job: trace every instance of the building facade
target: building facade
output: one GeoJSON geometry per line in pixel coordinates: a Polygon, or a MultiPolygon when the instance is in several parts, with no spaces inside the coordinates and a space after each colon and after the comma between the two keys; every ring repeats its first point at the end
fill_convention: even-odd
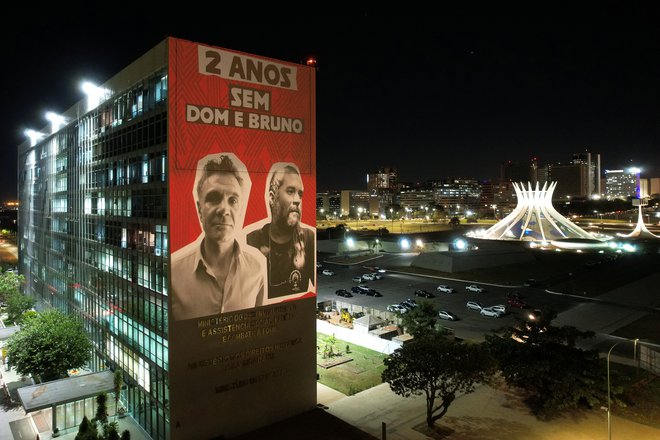
{"type": "Polygon", "coordinates": [[[640,170],[637,168],[628,168],[630,169],[609,170],[605,170],[605,192],[607,199],[625,199],[629,197],[640,198],[640,170]]]}
{"type": "Polygon", "coordinates": [[[343,217],[357,218],[359,216],[367,216],[370,211],[370,202],[371,198],[369,192],[362,190],[341,190],[341,203],[340,216],[343,217]]]}
{"type": "MultiPolygon", "coordinates": [[[[153,439],[174,439],[232,437],[305,411],[316,406],[315,343],[315,158],[314,69],[185,41],[169,37],[97,89],[96,99],[80,100],[64,114],[65,125],[19,146],[19,270],[26,278],[25,293],[37,299],[37,310],[53,307],[80,318],[95,347],[89,370],[122,369],[127,387],[125,407],[153,439]],[[256,185],[258,196],[244,203],[243,213],[232,214],[232,219],[257,231],[270,220],[268,192],[278,172],[299,175],[300,221],[310,250],[304,266],[291,269],[298,275],[312,273],[298,289],[270,296],[270,262],[257,248],[249,249],[245,237],[237,234],[231,251],[236,275],[224,284],[219,306],[195,316],[173,317],[173,301],[186,295],[197,295],[201,284],[176,292],[172,280],[208,272],[203,256],[193,271],[174,270],[178,250],[199,249],[204,235],[199,197],[201,184],[211,185],[208,175],[228,157],[234,157],[233,172],[241,189],[256,185]],[[256,281],[241,293],[257,299],[246,305],[231,302],[229,290],[239,289],[248,278],[256,281]],[[266,115],[251,110],[270,110],[276,97],[287,103],[266,115]],[[201,162],[212,155],[217,161],[199,168],[201,162]],[[280,140],[291,149],[285,152],[274,146],[280,140]],[[220,60],[231,60],[232,70],[220,60]],[[237,399],[250,404],[236,406],[237,399]],[[241,148],[231,143],[240,138],[241,148]]],[[[73,430],[80,422],[76,415],[60,418],[59,431],[73,430]]]]}
{"type": "Polygon", "coordinates": [[[550,179],[556,183],[556,189],[553,194],[554,200],[566,200],[572,198],[586,198],[590,195],[589,190],[589,165],[582,163],[558,164],[549,165],[549,171],[550,179]]]}
{"type": "Polygon", "coordinates": [[[168,234],[167,115],[168,81],[166,44],[161,44],[105,85],[117,91],[100,105],[88,111],[86,101],[81,101],[64,115],[71,122],[34,145],[27,142],[19,146],[19,271],[26,277],[25,292],[37,300],[39,308],[54,307],[81,318],[95,348],[90,369],[96,372],[108,367],[123,369],[128,387],[126,406],[141,426],[154,438],[169,438],[168,337],[168,234]]]}
{"type": "Polygon", "coordinates": [[[367,175],[367,190],[370,194],[369,209],[372,215],[376,216],[380,215],[385,216],[385,214],[392,206],[395,202],[396,194],[398,190],[398,173],[396,168],[384,167],[376,171],[367,175]]]}
{"type": "Polygon", "coordinates": [[[589,197],[598,196],[602,195],[600,182],[601,172],[601,161],[600,154],[585,151],[581,153],[574,153],[572,161],[573,164],[583,164],[587,166],[587,185],[586,192],[589,197]]]}

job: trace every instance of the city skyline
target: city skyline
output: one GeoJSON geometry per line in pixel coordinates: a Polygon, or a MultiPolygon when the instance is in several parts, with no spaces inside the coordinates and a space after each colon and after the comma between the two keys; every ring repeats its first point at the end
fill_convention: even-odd
{"type": "Polygon", "coordinates": [[[572,8],[570,17],[559,8],[539,14],[532,11],[483,10],[475,13],[457,8],[441,17],[380,17],[369,14],[300,19],[286,17],[256,20],[249,27],[244,23],[225,23],[220,27],[213,18],[182,12],[176,16],[142,7],[131,13],[53,8],[52,14],[20,17],[6,29],[6,40],[12,42],[6,61],[16,68],[5,71],[5,110],[0,133],[7,144],[0,181],[2,199],[16,198],[16,146],[24,140],[23,129],[45,127],[45,111],[63,112],[82,98],[79,83],[85,78],[101,83],[168,35],[295,62],[303,62],[308,55],[317,57],[317,189],[365,187],[366,173],[384,166],[397,166],[402,181],[419,181],[450,176],[497,180],[500,164],[507,160],[524,162],[535,156],[544,162],[570,161],[570,155],[587,149],[602,155],[602,169],[617,169],[632,165],[641,167],[645,178],[660,175],[656,141],[660,136],[660,110],[655,102],[660,90],[656,78],[660,63],[656,56],[660,47],[653,18],[658,16],[655,5],[627,6],[605,2],[597,10],[572,8]],[[105,27],[115,29],[107,38],[84,38],[105,27]]]}

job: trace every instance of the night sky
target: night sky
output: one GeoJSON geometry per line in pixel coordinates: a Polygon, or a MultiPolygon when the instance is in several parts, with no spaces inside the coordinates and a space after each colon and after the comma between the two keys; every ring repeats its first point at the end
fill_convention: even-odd
{"type": "Polygon", "coordinates": [[[659,9],[654,2],[571,2],[562,10],[485,10],[472,4],[434,17],[419,10],[417,16],[379,16],[366,11],[348,16],[251,17],[247,10],[237,15],[218,7],[167,15],[153,6],[130,6],[128,16],[82,8],[31,11],[3,23],[2,104],[1,137],[4,149],[0,174],[0,200],[16,197],[16,146],[24,140],[23,129],[45,127],[44,111],[63,112],[83,96],[79,88],[81,79],[104,82],[168,35],[293,62],[302,62],[309,55],[317,56],[317,190],[365,188],[365,174],[384,166],[397,167],[403,182],[448,177],[498,178],[500,163],[506,160],[526,162],[535,155],[542,163],[571,160],[571,154],[587,150],[601,154],[603,170],[639,165],[644,177],[660,177],[660,52],[659,9]]]}

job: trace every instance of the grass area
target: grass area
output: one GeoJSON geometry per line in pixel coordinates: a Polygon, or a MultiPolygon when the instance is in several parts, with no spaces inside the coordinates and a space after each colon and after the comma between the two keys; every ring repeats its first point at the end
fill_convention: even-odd
{"type": "MultiPolygon", "coordinates": [[[[334,227],[338,224],[343,224],[352,230],[363,231],[369,230],[376,231],[380,228],[384,228],[393,234],[401,234],[424,233],[447,231],[455,228],[448,224],[448,220],[433,221],[415,220],[396,221],[392,222],[391,220],[363,220],[359,221],[349,220],[344,221],[322,220],[317,221],[317,229],[323,230],[330,227],[334,227]]],[[[467,224],[465,219],[460,219],[460,224],[474,226],[480,225],[485,228],[492,226],[496,222],[493,220],[484,219],[472,224],[467,224]]]]}
{"type": "MultiPolygon", "coordinates": [[[[352,395],[382,383],[381,375],[385,368],[383,362],[387,355],[356,345],[352,345],[337,339],[333,345],[333,352],[353,359],[329,368],[317,367],[317,372],[319,376],[319,382],[327,386],[347,395],[352,395]]],[[[317,333],[317,362],[324,362],[323,351],[327,344],[328,335],[317,333]]]]}
{"type": "Polygon", "coordinates": [[[611,371],[617,377],[612,382],[623,387],[624,393],[622,400],[625,406],[612,405],[612,414],[623,417],[629,420],[657,428],[660,428],[660,377],[653,374],[642,369],[637,370],[635,367],[618,364],[612,364],[611,371]]]}

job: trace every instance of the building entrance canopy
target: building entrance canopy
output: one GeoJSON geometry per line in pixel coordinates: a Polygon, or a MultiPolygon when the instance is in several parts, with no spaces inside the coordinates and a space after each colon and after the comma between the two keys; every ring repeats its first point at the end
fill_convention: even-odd
{"type": "Polygon", "coordinates": [[[76,401],[95,396],[104,392],[107,393],[114,391],[114,374],[109,369],[105,371],[67,378],[31,386],[23,387],[18,389],[19,397],[26,413],[53,407],[54,406],[76,401]]]}

